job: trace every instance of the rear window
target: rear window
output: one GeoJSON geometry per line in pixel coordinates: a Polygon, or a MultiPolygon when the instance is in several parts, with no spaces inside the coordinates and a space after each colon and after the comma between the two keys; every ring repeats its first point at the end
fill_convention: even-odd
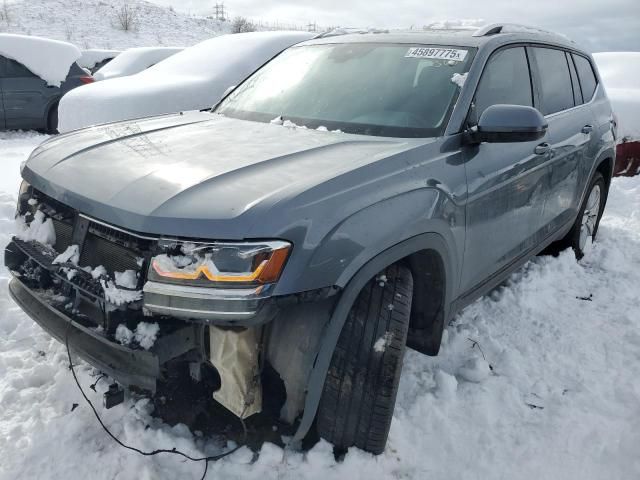
{"type": "Polygon", "coordinates": [[[584,57],[577,55],[573,55],[581,86],[584,99],[585,102],[589,102],[594,95],[597,84],[597,80],[592,67],[590,61],[584,57]]]}
{"type": "Polygon", "coordinates": [[[20,63],[14,60],[10,59],[6,59],[5,73],[7,77],[32,77],[36,76],[28,69],[20,63]]]}
{"type": "Polygon", "coordinates": [[[541,109],[544,115],[553,114],[574,107],[574,102],[573,91],[568,63],[564,51],[550,48],[537,48],[532,48],[538,69],[540,79],[542,94],[542,102],[541,109]]]}
{"type": "Polygon", "coordinates": [[[574,96],[574,101],[575,105],[580,105],[584,103],[582,96],[581,89],[578,78],[574,63],[572,59],[571,54],[565,53],[569,67],[570,71],[573,90],[574,96]]]}

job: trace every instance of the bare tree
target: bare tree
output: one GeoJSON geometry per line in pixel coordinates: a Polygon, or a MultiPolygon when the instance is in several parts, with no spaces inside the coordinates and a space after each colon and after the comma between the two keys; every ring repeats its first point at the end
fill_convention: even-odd
{"type": "Polygon", "coordinates": [[[122,30],[126,32],[134,30],[138,20],[138,9],[125,1],[122,5],[119,10],[116,11],[116,16],[118,25],[122,30]]]}
{"type": "Polygon", "coordinates": [[[8,2],[7,0],[3,0],[2,7],[0,11],[0,21],[2,21],[6,23],[7,27],[10,26],[10,18],[8,2]]]}
{"type": "Polygon", "coordinates": [[[256,31],[256,25],[245,18],[238,16],[233,20],[231,28],[231,33],[243,33],[256,31]]]}
{"type": "Polygon", "coordinates": [[[65,28],[65,36],[67,40],[67,41],[71,41],[74,35],[75,31],[74,27],[70,24],[67,24],[65,28]]]}

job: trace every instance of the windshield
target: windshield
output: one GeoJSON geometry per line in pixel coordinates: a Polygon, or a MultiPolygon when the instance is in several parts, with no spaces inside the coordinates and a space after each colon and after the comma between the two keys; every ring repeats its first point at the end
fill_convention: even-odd
{"type": "Polygon", "coordinates": [[[288,49],[258,71],[221,102],[215,111],[226,116],[263,122],[268,122],[280,118],[310,128],[323,128],[357,134],[400,137],[431,137],[441,135],[451,109],[458,95],[461,74],[465,73],[471,56],[467,49],[402,45],[349,43],[299,46],[288,49]]]}

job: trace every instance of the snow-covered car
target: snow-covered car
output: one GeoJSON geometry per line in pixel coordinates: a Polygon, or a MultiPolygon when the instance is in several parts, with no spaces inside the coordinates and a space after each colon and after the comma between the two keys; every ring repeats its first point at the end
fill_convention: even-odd
{"type": "Polygon", "coordinates": [[[122,52],[118,50],[100,49],[89,49],[82,51],[82,55],[78,62],[79,66],[88,70],[93,73],[96,72],[111,61],[122,52]]]}
{"type": "Polygon", "coordinates": [[[8,34],[0,34],[0,129],[34,129],[55,132],[58,124],[58,106],[60,98],[67,92],[82,85],[93,82],[93,78],[76,63],[82,53],[73,44],[38,37],[8,34]]]}
{"type": "Polygon", "coordinates": [[[128,49],[118,55],[106,65],[95,72],[94,76],[96,81],[100,81],[133,75],[143,71],[183,50],[183,47],[140,47],[128,49]]]}
{"type": "Polygon", "coordinates": [[[593,54],[613,108],[617,116],[619,143],[617,149],[615,175],[633,176],[640,173],[640,52],[606,52],[593,54]]]}
{"type": "MultiPolygon", "coordinates": [[[[211,108],[229,88],[239,83],[273,57],[292,45],[311,38],[315,35],[307,32],[254,32],[249,33],[219,36],[202,42],[171,57],[136,75],[99,82],[64,98],[60,107],[60,131],[65,132],[93,125],[189,110],[197,110],[211,108]]],[[[106,67],[118,61],[119,57],[106,67]]]]}

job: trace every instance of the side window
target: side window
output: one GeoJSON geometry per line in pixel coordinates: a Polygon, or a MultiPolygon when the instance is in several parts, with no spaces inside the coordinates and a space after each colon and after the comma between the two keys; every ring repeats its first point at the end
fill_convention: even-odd
{"type": "Polygon", "coordinates": [[[575,105],[580,105],[584,103],[578,78],[572,58],[570,54],[567,52],[565,53],[569,67],[571,78],[573,90],[574,100],[575,105]]]}
{"type": "Polygon", "coordinates": [[[507,104],[533,106],[533,99],[530,75],[526,52],[523,46],[500,50],[492,55],[484,69],[475,97],[475,121],[480,118],[483,111],[490,106],[497,104],[507,104]]]}
{"type": "Polygon", "coordinates": [[[5,57],[0,55],[0,78],[2,78],[6,76],[6,59],[5,57]]]}
{"type": "Polygon", "coordinates": [[[546,48],[532,48],[538,69],[541,86],[542,100],[541,110],[544,115],[551,114],[574,107],[574,101],[573,92],[569,68],[566,59],[564,51],[556,49],[546,48]]]}
{"type": "Polygon", "coordinates": [[[580,82],[585,103],[590,101],[596,89],[597,84],[597,80],[590,62],[588,59],[579,55],[573,55],[574,60],[580,82]]]}
{"type": "Polygon", "coordinates": [[[10,59],[6,59],[6,77],[36,77],[33,73],[22,64],[14,60],[10,59]]]}

